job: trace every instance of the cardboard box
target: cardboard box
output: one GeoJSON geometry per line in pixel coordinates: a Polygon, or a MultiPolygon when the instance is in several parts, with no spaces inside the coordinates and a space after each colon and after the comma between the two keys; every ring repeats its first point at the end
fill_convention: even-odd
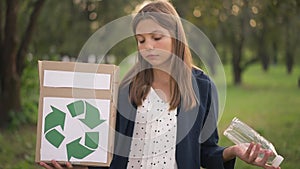
{"type": "Polygon", "coordinates": [[[39,101],[39,110],[37,132],[36,155],[35,162],[51,162],[51,160],[55,160],[63,164],[68,160],[73,164],[92,166],[109,166],[112,159],[114,142],[114,134],[116,115],[117,96],[118,90],[119,68],[114,65],[64,62],[44,61],[39,61],[40,96],[39,101]]]}

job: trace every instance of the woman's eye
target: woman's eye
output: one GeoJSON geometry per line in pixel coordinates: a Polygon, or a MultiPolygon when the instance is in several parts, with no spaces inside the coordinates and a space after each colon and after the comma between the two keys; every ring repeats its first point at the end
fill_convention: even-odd
{"type": "Polygon", "coordinates": [[[158,37],[157,37],[152,38],[156,41],[160,40],[162,37],[160,36],[158,37]]]}
{"type": "Polygon", "coordinates": [[[141,44],[145,42],[144,38],[143,40],[139,40],[137,41],[141,44]]]}

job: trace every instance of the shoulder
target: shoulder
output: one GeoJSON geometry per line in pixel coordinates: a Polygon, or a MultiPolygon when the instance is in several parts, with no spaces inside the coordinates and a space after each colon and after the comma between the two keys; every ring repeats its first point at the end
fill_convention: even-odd
{"type": "Polygon", "coordinates": [[[215,87],[215,85],[209,76],[202,70],[198,68],[193,68],[192,71],[193,78],[192,79],[195,93],[198,98],[202,98],[200,100],[202,104],[203,105],[207,105],[207,101],[211,99],[212,95],[213,97],[217,97],[217,91],[215,87]]]}
{"type": "Polygon", "coordinates": [[[202,70],[200,68],[194,67],[192,69],[192,75],[193,79],[195,79],[198,85],[199,87],[199,85],[210,86],[211,84],[211,80],[207,74],[202,70]]]}

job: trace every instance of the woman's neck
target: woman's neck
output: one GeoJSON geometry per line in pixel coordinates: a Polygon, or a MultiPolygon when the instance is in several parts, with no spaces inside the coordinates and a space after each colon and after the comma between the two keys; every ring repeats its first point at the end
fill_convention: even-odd
{"type": "Polygon", "coordinates": [[[169,87],[170,81],[170,74],[167,72],[163,70],[157,69],[153,69],[153,74],[154,80],[153,78],[153,83],[164,85],[168,85],[169,87]]]}
{"type": "Polygon", "coordinates": [[[154,89],[161,99],[167,102],[169,102],[171,97],[171,89],[170,75],[166,72],[162,70],[154,69],[153,70],[154,79],[152,83],[152,88],[154,89]]]}

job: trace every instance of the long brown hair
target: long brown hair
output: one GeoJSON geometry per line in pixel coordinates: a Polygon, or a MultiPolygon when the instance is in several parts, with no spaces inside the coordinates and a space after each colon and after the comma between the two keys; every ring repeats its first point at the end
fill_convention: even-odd
{"type": "MultiPolygon", "coordinates": [[[[170,65],[171,66],[170,73],[170,79],[171,83],[170,90],[171,96],[170,103],[170,110],[172,110],[179,106],[181,102],[184,109],[189,109],[195,106],[197,102],[195,94],[193,89],[192,82],[192,72],[191,70],[193,66],[191,53],[188,47],[187,42],[182,24],[178,14],[172,4],[166,1],[153,1],[144,6],[136,15],[133,20],[132,26],[134,34],[136,34],[136,28],[139,22],[144,19],[151,19],[157,23],[164,28],[168,30],[172,38],[172,53],[170,65]]],[[[138,106],[142,105],[143,100],[145,99],[151,87],[153,80],[153,70],[150,64],[142,58],[141,54],[138,51],[138,61],[125,77],[124,80],[130,83],[130,90],[129,97],[132,102],[138,106]]]]}

